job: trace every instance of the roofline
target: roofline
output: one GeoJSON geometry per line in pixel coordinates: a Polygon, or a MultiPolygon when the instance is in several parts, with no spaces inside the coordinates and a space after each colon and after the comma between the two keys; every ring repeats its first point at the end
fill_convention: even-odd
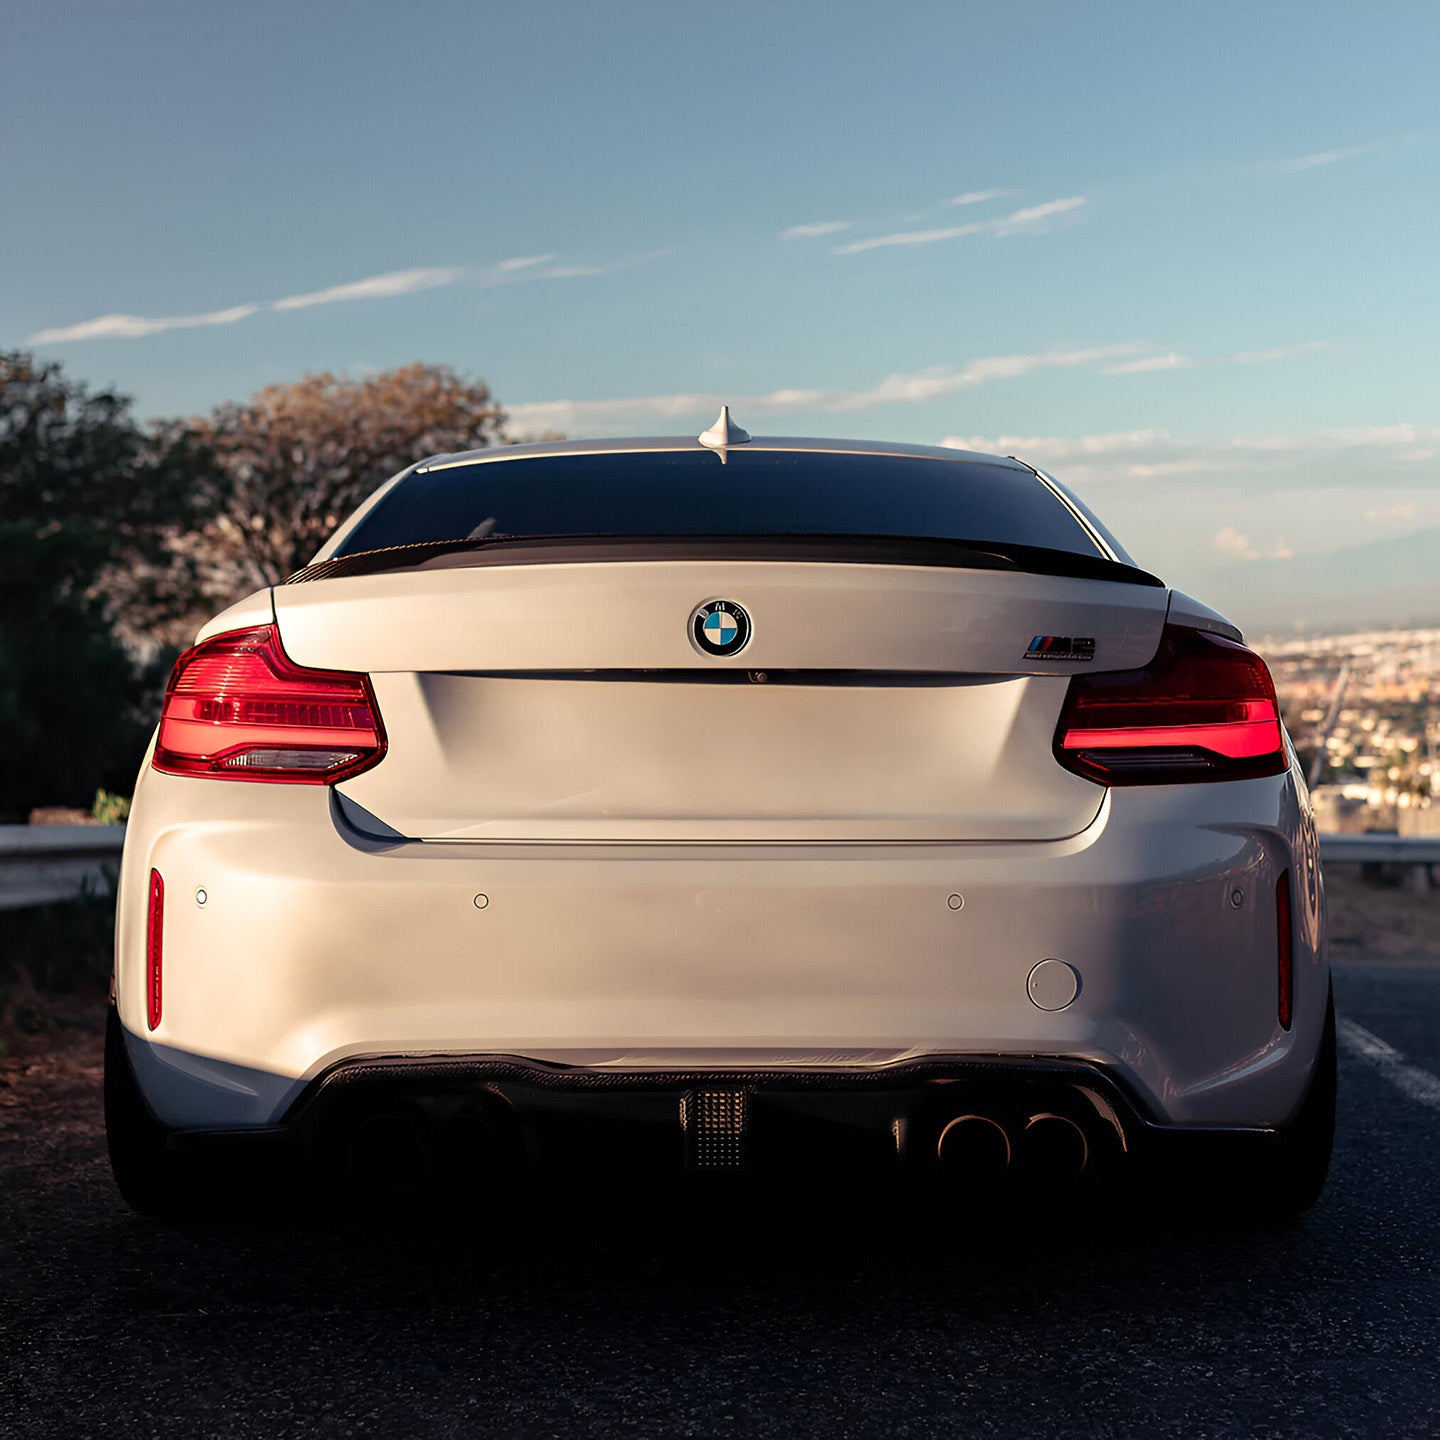
{"type": "MultiPolygon", "coordinates": [[[[430,457],[417,464],[413,470],[420,472],[517,459],[550,456],[619,453],[692,452],[714,454],[713,450],[689,435],[541,442],[495,447],[430,457]]],[[[926,458],[1031,470],[1013,458],[940,446],[810,437],[755,437],[744,444],[744,451],[834,453],[926,458]]]]}

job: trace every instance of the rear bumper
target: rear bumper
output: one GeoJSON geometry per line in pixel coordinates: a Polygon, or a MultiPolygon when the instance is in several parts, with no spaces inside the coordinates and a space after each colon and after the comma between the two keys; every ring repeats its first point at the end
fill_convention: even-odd
{"type": "Polygon", "coordinates": [[[947,1171],[943,1137],[956,1117],[982,1117],[1004,1144],[1004,1160],[985,1175],[962,1174],[967,1185],[1006,1178],[1048,1185],[1060,1180],[1090,1184],[1162,1166],[1273,1146],[1279,1133],[1270,1127],[1172,1127],[1154,1122],[1112,1076],[1093,1066],[1061,1060],[1000,1061],[992,1057],[936,1056],[874,1069],[793,1071],[747,1070],[601,1072],[540,1064],[517,1056],[446,1057],[344,1061],[308,1084],[276,1126],[238,1131],[184,1130],[172,1134],[172,1146],[199,1155],[258,1143],[305,1156],[321,1172],[361,1185],[442,1182],[464,1171],[488,1176],[554,1170],[658,1179],[688,1171],[744,1171],[758,1178],[803,1179],[832,1174],[926,1178],[947,1171]],[[1068,1174],[1056,1174],[1056,1153],[1038,1154],[1035,1127],[1060,1121],[1079,1142],[1068,1174]]]}
{"type": "Polygon", "coordinates": [[[138,1081],[157,1117],[175,1129],[275,1127],[336,1067],[525,1064],[567,1073],[577,1093],[659,1091],[669,1076],[781,1074],[846,1095],[866,1088],[851,1077],[963,1056],[964,1066],[1066,1066],[1101,1077],[1145,1125],[1246,1128],[1282,1125],[1300,1104],[1319,1041],[1328,983],[1320,936],[1319,871],[1291,778],[1111,793],[1094,824],[1077,836],[1049,842],[750,845],[426,843],[365,837],[326,790],[189,780],[145,772],[127,836],[117,933],[117,999],[138,1081]],[[1287,870],[1295,883],[1295,1021],[1287,1032],[1276,1021],[1275,883],[1287,870]],[[152,866],[165,877],[163,1021],[153,1033],[145,1025],[145,895],[152,866]],[[1078,995],[1061,1010],[1038,1009],[1026,983],[1042,959],[1060,959],[1078,975],[1078,995]]]}

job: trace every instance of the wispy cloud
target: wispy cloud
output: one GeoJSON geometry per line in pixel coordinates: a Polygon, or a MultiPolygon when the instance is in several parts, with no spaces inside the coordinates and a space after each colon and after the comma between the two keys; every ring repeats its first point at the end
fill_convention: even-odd
{"type": "Polygon", "coordinates": [[[1152,371],[1190,368],[1196,363],[1193,359],[1183,356],[1174,350],[1166,353],[1142,358],[1107,367],[1106,374],[1126,374],[1143,373],[1152,371]]]}
{"type": "Polygon", "coordinates": [[[1049,201],[1039,205],[1018,210],[996,222],[994,228],[997,235],[1004,236],[1040,228],[1044,222],[1062,214],[1078,209],[1086,204],[1086,197],[1076,196],[1049,201]]]}
{"type": "Polygon", "coordinates": [[[364,299],[391,297],[446,286],[458,280],[464,271],[453,267],[411,268],[389,272],[357,281],[340,284],[317,291],[285,297],[273,302],[267,307],[276,311],[289,311],[321,305],[364,299]]]}
{"type": "Polygon", "coordinates": [[[793,225],[780,232],[777,238],[783,240],[823,237],[850,228],[854,222],[843,220],[837,220],[793,225]]]}
{"type": "Polygon", "coordinates": [[[1364,517],[1368,522],[1386,524],[1398,521],[1403,522],[1416,520],[1420,506],[1412,502],[1398,502],[1384,506],[1368,507],[1364,512],[1364,517]]]}
{"type": "Polygon", "coordinates": [[[950,199],[946,203],[951,206],[963,206],[985,202],[1011,195],[1014,191],[1003,189],[989,189],[976,191],[967,191],[950,199]]]}
{"type": "Polygon", "coordinates": [[[507,405],[507,413],[517,428],[529,431],[559,430],[574,435],[613,433],[626,427],[682,418],[688,423],[706,422],[721,402],[729,403],[739,418],[808,411],[832,414],[860,412],[888,404],[920,403],[1000,380],[1015,379],[1037,371],[1091,367],[1145,348],[1139,345],[1123,344],[979,358],[957,367],[937,366],[913,372],[895,373],[866,389],[786,388],[748,395],[693,392],[593,400],[556,400],[507,405]]]}
{"type": "Polygon", "coordinates": [[[940,442],[944,447],[975,450],[985,453],[1016,454],[1041,457],[1045,463],[1058,463],[1078,458],[1087,459],[1121,457],[1137,454],[1150,454],[1175,444],[1170,430],[1146,429],[1075,437],[999,435],[993,437],[971,436],[948,436],[940,442]]]}
{"type": "Polygon", "coordinates": [[[492,267],[493,272],[500,274],[515,272],[543,264],[555,258],[554,251],[539,255],[515,257],[499,262],[492,267]]]}
{"type": "Polygon", "coordinates": [[[1250,536],[1231,524],[1226,524],[1211,538],[1210,547],[1233,559],[1250,561],[1263,558],[1276,559],[1292,559],[1295,555],[1293,550],[1281,536],[1267,548],[1262,549],[1251,541],[1250,536]]]}
{"type": "Polygon", "coordinates": [[[1288,172],[1297,172],[1326,166],[1371,152],[1379,147],[1372,144],[1342,147],[1326,151],[1317,152],[1281,161],[1275,162],[1270,168],[1288,172]]]}
{"type": "Polygon", "coordinates": [[[1331,348],[1333,342],[1326,340],[1317,340],[1263,350],[1238,352],[1225,363],[1243,365],[1271,363],[1318,352],[1331,348]]]}
{"type": "Polygon", "coordinates": [[[466,272],[455,267],[428,267],[395,271],[306,293],[287,296],[271,302],[249,303],[220,310],[190,315],[151,318],[124,314],[113,314],[67,326],[44,329],[26,337],[26,344],[49,344],[102,338],[139,338],[171,330],[230,325],[262,311],[288,312],[320,305],[401,295],[448,285],[459,279],[466,272]]]}
{"type": "Polygon", "coordinates": [[[605,265],[589,264],[549,264],[556,258],[554,253],[514,258],[488,267],[476,275],[479,283],[488,288],[503,285],[544,280],[565,280],[597,276],[631,268],[663,257],[668,251],[656,250],[605,265]]]}
{"type": "Polygon", "coordinates": [[[1431,459],[1440,440],[1440,427],[1429,427],[1408,423],[1331,427],[1305,435],[1281,434],[1247,437],[1232,442],[1239,448],[1258,451],[1291,451],[1321,448],[1371,448],[1392,450],[1398,458],[1416,463],[1431,459]]]}
{"type": "Polygon", "coordinates": [[[1242,351],[1228,356],[1200,357],[1186,355],[1174,350],[1165,353],[1146,356],[1107,367],[1104,373],[1117,375],[1238,365],[1250,365],[1274,363],[1314,353],[1331,348],[1332,342],[1320,340],[1255,351],[1242,351]]]}
{"type": "Polygon", "coordinates": [[[1256,162],[1246,168],[1260,171],[1290,173],[1303,172],[1328,166],[1364,156],[1424,142],[1424,137],[1416,134],[1392,136],[1373,141],[1349,145],[1288,158],[1256,162]]]}
{"type": "Polygon", "coordinates": [[[898,232],[854,242],[833,248],[836,255],[850,255],[888,247],[922,245],[980,233],[993,228],[989,222],[973,222],[960,226],[898,232]]]}
{"type": "MultiPolygon", "coordinates": [[[[1302,434],[1262,434],[1225,437],[1182,435],[1163,429],[1144,429],[1075,436],[997,434],[946,436],[940,443],[946,447],[1017,456],[1037,465],[1057,468],[1066,480],[1081,484],[1147,482],[1182,476],[1202,476],[1237,490],[1356,485],[1359,473],[1402,490],[1433,489],[1435,461],[1440,455],[1440,427],[1405,423],[1330,427],[1302,434]],[[1370,452],[1359,461],[1357,451],[1370,452]]],[[[1407,514],[1402,501],[1384,514],[1385,519],[1401,519],[1407,514]]]]}
{"type": "Polygon", "coordinates": [[[848,243],[833,248],[836,255],[850,255],[889,247],[923,245],[983,233],[1005,236],[1039,230],[1047,220],[1079,208],[1086,203],[1085,197],[1077,196],[1053,200],[1037,206],[1024,208],[995,220],[969,223],[958,226],[898,232],[848,243]]]}
{"type": "Polygon", "coordinates": [[[1181,438],[1164,429],[1147,429],[1071,437],[1010,435],[984,436],[948,436],[940,442],[943,447],[1015,456],[1034,464],[1063,468],[1065,478],[1078,481],[1113,480],[1151,480],[1193,474],[1220,475],[1243,467],[1245,462],[1225,448],[1208,442],[1181,438]]]}
{"type": "Polygon", "coordinates": [[[449,286],[467,278],[488,286],[532,279],[569,279],[598,275],[654,260],[665,252],[652,252],[607,266],[570,264],[552,265],[555,253],[509,258],[481,270],[465,267],[418,267],[388,272],[266,302],[254,302],[199,314],[159,317],[109,314],[71,325],[43,329],[27,337],[25,343],[39,345],[98,339],[133,339],[173,330],[230,325],[262,311],[289,312],[325,305],[399,296],[449,286]]]}
{"type": "MultiPolygon", "coordinates": [[[[1131,355],[1146,347],[1138,344],[1126,343],[1069,350],[1052,350],[1005,356],[981,357],[957,369],[934,368],[916,373],[891,376],[873,391],[861,393],[879,403],[895,399],[922,400],[1002,379],[1013,379],[1039,371],[1093,366],[1120,356],[1131,355]]],[[[840,405],[837,409],[868,408],[840,405]]]]}
{"type": "Polygon", "coordinates": [[[125,314],[110,314],[73,325],[42,330],[27,337],[26,344],[47,344],[101,338],[137,338],[170,330],[232,324],[254,314],[261,306],[251,303],[222,310],[191,315],[149,318],[125,314]]]}

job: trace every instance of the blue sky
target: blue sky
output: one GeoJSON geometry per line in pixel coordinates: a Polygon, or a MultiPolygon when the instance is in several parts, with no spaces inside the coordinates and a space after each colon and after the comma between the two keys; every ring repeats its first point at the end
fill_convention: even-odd
{"type": "Polygon", "coordinates": [[[118,384],[146,416],[194,413],[314,370],[364,371],[422,359],[485,377],[521,433],[554,427],[573,435],[696,432],[725,398],[752,431],[971,443],[1046,463],[1093,502],[1145,565],[1209,593],[1247,565],[1440,526],[1440,114],[1433,81],[1440,26],[1434,4],[814,4],[602,3],[456,4],[51,4],[8,7],[0,63],[0,345],[29,345],[90,384],[118,384]]]}

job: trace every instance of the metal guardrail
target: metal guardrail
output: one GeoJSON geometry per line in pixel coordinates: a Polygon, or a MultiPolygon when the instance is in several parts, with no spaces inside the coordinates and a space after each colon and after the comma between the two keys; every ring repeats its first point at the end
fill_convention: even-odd
{"type": "Polygon", "coordinates": [[[1330,863],[1365,862],[1401,864],[1440,864],[1440,836],[1407,836],[1385,833],[1363,834],[1324,834],[1320,835],[1322,859],[1330,863]]]}
{"type": "Polygon", "coordinates": [[[104,893],[113,888],[113,879],[119,869],[125,826],[79,825],[0,825],[0,911],[76,899],[87,893],[104,893]]]}
{"type": "MultiPolygon", "coordinates": [[[[0,825],[0,911],[71,900],[87,892],[103,893],[112,887],[120,861],[126,826],[70,825],[0,825]]],[[[1424,837],[1383,834],[1325,834],[1320,836],[1323,861],[1334,863],[1384,863],[1406,865],[1440,864],[1440,836],[1424,837]]]]}

